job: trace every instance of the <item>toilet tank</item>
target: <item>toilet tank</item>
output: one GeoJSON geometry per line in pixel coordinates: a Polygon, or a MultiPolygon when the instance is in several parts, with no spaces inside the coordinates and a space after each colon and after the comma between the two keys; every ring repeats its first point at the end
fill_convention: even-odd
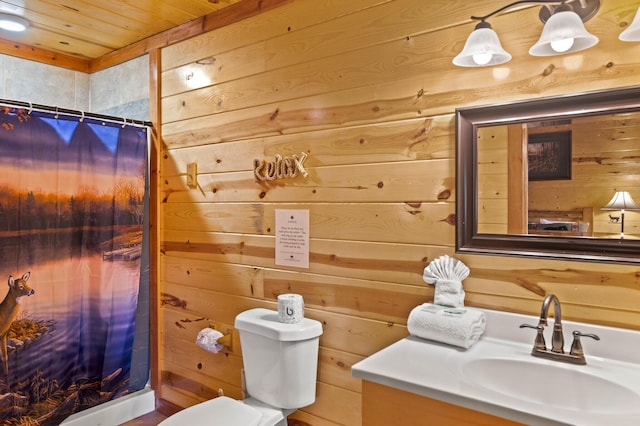
{"type": "Polygon", "coordinates": [[[235,320],[235,326],[240,335],[247,391],[250,396],[274,407],[286,409],[297,409],[311,404],[315,401],[319,338],[322,333],[322,326],[320,322],[305,317],[301,323],[287,324],[279,322],[277,311],[260,308],[256,308],[240,313],[235,320]]]}

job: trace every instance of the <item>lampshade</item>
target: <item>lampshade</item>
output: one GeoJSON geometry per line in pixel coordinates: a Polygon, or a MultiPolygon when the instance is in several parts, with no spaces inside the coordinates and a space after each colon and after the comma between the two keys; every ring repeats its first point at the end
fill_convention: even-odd
{"type": "Polygon", "coordinates": [[[599,42],[598,38],[587,31],[579,15],[572,11],[560,11],[552,15],[547,21],[544,27],[540,38],[536,44],[532,46],[528,53],[534,56],[551,56],[580,51],[593,46],[599,42]]]}
{"type": "Polygon", "coordinates": [[[600,209],[602,210],[640,210],[640,206],[637,205],[627,191],[617,191],[614,195],[610,202],[605,206],[600,209]]]}
{"type": "Polygon", "coordinates": [[[640,41],[640,7],[639,7],[631,24],[618,36],[621,41],[630,41],[628,42],[636,41],[640,41]]]}
{"type": "Polygon", "coordinates": [[[19,16],[4,13],[0,13],[0,29],[9,31],[18,32],[24,31],[29,25],[29,22],[25,19],[19,16]]]}
{"type": "Polygon", "coordinates": [[[507,62],[511,59],[511,55],[503,49],[497,35],[488,22],[481,21],[469,36],[462,51],[453,59],[453,64],[458,66],[467,67],[493,66],[507,62]]]}

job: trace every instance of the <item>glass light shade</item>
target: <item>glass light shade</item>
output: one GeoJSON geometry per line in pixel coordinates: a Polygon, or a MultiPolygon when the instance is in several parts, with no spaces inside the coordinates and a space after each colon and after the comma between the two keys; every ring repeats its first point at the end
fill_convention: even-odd
{"type": "Polygon", "coordinates": [[[25,19],[21,17],[14,15],[0,13],[0,29],[15,32],[20,32],[25,30],[29,26],[29,22],[25,19]]]}
{"type": "Polygon", "coordinates": [[[640,41],[640,6],[636,13],[635,17],[630,25],[618,36],[621,41],[626,41],[631,42],[636,41],[640,41]]]}
{"type": "Polygon", "coordinates": [[[591,47],[598,43],[598,38],[587,31],[580,17],[574,11],[562,11],[554,14],[548,19],[544,27],[540,38],[536,44],[532,46],[529,52],[532,56],[552,56],[567,53],[577,52],[591,47]]]}
{"type": "Polygon", "coordinates": [[[503,49],[496,33],[492,30],[490,25],[483,21],[478,24],[475,29],[469,36],[462,51],[453,59],[453,64],[457,66],[466,67],[470,67],[491,66],[501,64],[511,60],[511,55],[503,49]]]}
{"type": "Polygon", "coordinates": [[[613,197],[607,205],[601,208],[601,210],[640,210],[640,206],[638,206],[627,191],[617,191],[613,197]]]}

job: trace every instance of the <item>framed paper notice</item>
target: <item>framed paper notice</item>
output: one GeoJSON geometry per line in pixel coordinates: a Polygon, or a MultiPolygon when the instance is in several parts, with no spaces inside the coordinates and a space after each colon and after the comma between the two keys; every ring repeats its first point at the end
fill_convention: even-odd
{"type": "Polygon", "coordinates": [[[305,268],[309,268],[309,210],[275,210],[276,233],[275,250],[275,263],[278,265],[305,268]]]}

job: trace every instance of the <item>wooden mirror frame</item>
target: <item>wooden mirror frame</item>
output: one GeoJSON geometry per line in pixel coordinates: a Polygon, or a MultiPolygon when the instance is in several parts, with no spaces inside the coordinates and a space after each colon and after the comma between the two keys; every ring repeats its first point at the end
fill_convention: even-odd
{"type": "Polygon", "coordinates": [[[521,101],[493,105],[456,108],[456,253],[499,255],[617,263],[640,263],[640,239],[610,239],[602,238],[497,234],[478,234],[478,190],[477,186],[478,166],[477,138],[478,128],[483,127],[548,120],[555,120],[640,111],[640,86],[610,90],[521,101]]]}

